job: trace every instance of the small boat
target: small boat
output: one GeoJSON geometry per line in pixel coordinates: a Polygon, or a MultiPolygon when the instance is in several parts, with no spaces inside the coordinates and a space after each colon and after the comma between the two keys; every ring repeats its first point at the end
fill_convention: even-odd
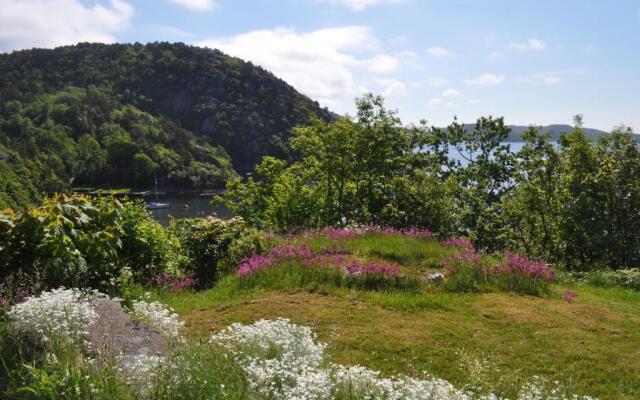
{"type": "Polygon", "coordinates": [[[167,208],[169,207],[169,203],[150,202],[146,204],[146,208],[151,210],[154,209],[162,209],[167,208]]]}
{"type": "Polygon", "coordinates": [[[154,171],[155,190],[154,195],[155,193],[155,202],[150,202],[146,203],[146,208],[150,210],[161,209],[169,208],[169,203],[164,203],[158,202],[158,193],[159,195],[158,189],[157,176],[155,172],[154,171]]]}

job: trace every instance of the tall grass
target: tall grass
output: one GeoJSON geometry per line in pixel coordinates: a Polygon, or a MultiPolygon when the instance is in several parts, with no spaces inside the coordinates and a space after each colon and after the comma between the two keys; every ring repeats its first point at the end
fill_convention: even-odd
{"type": "Polygon", "coordinates": [[[236,283],[238,287],[243,290],[258,288],[281,290],[300,288],[314,291],[324,286],[336,288],[353,288],[365,290],[407,290],[414,291],[419,288],[419,282],[415,277],[399,276],[391,276],[381,273],[365,273],[357,275],[350,275],[341,270],[332,267],[319,265],[311,266],[304,266],[300,260],[286,260],[273,267],[264,269],[250,275],[237,279],[236,283]]]}

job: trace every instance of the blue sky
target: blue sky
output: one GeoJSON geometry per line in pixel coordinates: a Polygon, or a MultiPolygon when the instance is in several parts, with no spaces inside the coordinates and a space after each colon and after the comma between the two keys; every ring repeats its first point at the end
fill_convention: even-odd
{"type": "Polygon", "coordinates": [[[214,47],[265,67],[301,91],[337,112],[353,112],[353,98],[366,91],[384,94],[390,107],[397,108],[406,123],[424,118],[434,125],[447,124],[455,114],[465,123],[483,115],[502,115],[511,124],[570,123],[573,114],[584,113],[585,126],[607,129],[622,123],[640,128],[640,1],[622,0],[611,1],[487,0],[449,1],[411,0],[114,0],[0,0],[0,51],[34,47],[50,47],[82,41],[120,42],[178,41],[214,47]]]}

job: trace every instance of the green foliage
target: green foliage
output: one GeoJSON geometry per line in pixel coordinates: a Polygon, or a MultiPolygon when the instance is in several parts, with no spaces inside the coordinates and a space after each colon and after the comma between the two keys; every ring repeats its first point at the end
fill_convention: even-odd
{"type": "Polygon", "coordinates": [[[252,225],[286,231],[348,223],[372,223],[402,227],[408,224],[420,227],[428,226],[445,234],[453,230],[451,197],[446,195],[452,191],[450,183],[440,184],[434,175],[422,170],[428,164],[426,155],[414,150],[424,145],[428,133],[424,126],[408,128],[403,127],[395,113],[386,109],[382,98],[368,95],[357,101],[358,113],[354,119],[344,117],[330,124],[316,119],[311,125],[294,130],[291,147],[300,156],[300,160],[289,165],[274,158],[265,158],[256,170],[256,175],[245,182],[233,181],[227,186],[227,191],[221,198],[233,211],[244,218],[252,225]]]}
{"type": "Polygon", "coordinates": [[[1,288],[12,297],[19,290],[34,291],[38,289],[55,288],[61,286],[94,288],[112,292],[120,290],[123,284],[127,284],[131,274],[136,281],[148,281],[154,274],[176,267],[178,243],[162,227],[149,216],[142,204],[122,203],[112,198],[102,197],[92,199],[85,196],[72,196],[60,195],[45,199],[41,206],[31,208],[21,213],[6,211],[0,212],[0,275],[4,286],[13,286],[1,288]],[[25,287],[29,283],[33,287],[25,287]]]}
{"type": "Polygon", "coordinates": [[[143,204],[134,202],[124,202],[120,221],[123,233],[120,261],[130,269],[136,282],[149,283],[153,277],[164,272],[174,275],[179,275],[179,266],[181,262],[180,244],[177,238],[156,221],[150,217],[143,204]]]}
{"type": "Polygon", "coordinates": [[[0,209],[9,208],[16,210],[22,209],[33,200],[39,199],[40,195],[38,190],[34,184],[31,171],[18,154],[9,150],[0,143],[0,209]]]}
{"type": "MultiPolygon", "coordinates": [[[[68,189],[70,185],[129,185],[145,187],[152,185],[154,173],[158,175],[161,184],[196,188],[219,187],[235,175],[229,157],[223,149],[195,136],[164,117],[155,117],[131,105],[125,105],[111,88],[90,86],[86,89],[67,87],[53,93],[38,95],[31,103],[21,104],[11,103],[0,116],[0,142],[16,150],[27,163],[30,173],[24,177],[29,183],[43,191],[51,192],[68,189]]],[[[27,198],[21,205],[26,206],[32,198],[27,198]]],[[[5,193],[11,193],[11,188],[6,188],[5,193]]]]}
{"type": "Polygon", "coordinates": [[[200,285],[205,286],[219,279],[222,274],[237,266],[244,257],[262,250],[263,246],[263,237],[256,231],[248,227],[242,218],[237,217],[229,220],[223,220],[212,217],[198,219],[184,219],[172,221],[169,230],[178,237],[183,253],[186,258],[184,268],[195,275],[200,285]]]}
{"type": "Polygon", "coordinates": [[[629,289],[640,292],[640,269],[636,268],[631,268],[627,269],[623,269],[615,271],[594,271],[587,274],[585,279],[589,284],[600,287],[611,287],[616,286],[629,289]]]}
{"type": "Polygon", "coordinates": [[[454,194],[457,204],[457,217],[459,221],[459,228],[466,233],[478,248],[495,250],[504,246],[503,226],[498,221],[502,212],[500,200],[510,189],[509,181],[512,177],[514,158],[509,146],[503,142],[509,136],[510,128],[504,124],[503,118],[481,117],[477,121],[472,130],[454,120],[446,129],[432,129],[425,150],[437,155],[438,168],[443,178],[455,179],[458,183],[454,194]],[[452,151],[457,153],[464,163],[450,159],[452,151]]]}
{"type": "Polygon", "coordinates": [[[542,258],[552,261],[559,261],[560,247],[559,228],[561,199],[560,195],[562,166],[560,153],[550,141],[550,134],[539,132],[536,128],[531,128],[522,135],[525,140],[525,145],[517,155],[517,167],[514,175],[517,185],[513,190],[503,197],[503,220],[509,233],[507,237],[507,246],[517,249],[529,256],[542,258]]]}
{"type": "MultiPolygon", "coordinates": [[[[57,167],[47,183],[57,191],[66,186],[71,178],[79,178],[85,182],[117,184],[135,177],[138,185],[144,177],[120,173],[135,154],[142,152],[159,165],[159,172],[168,184],[199,187],[215,185],[220,187],[232,176],[231,159],[239,171],[251,171],[264,154],[289,159],[291,154],[286,144],[292,127],[309,122],[313,114],[329,121],[334,115],[265,70],[216,50],[200,48],[179,43],[119,44],[112,45],[83,43],[49,50],[41,49],[24,50],[0,55],[0,120],[0,143],[14,143],[19,138],[20,155],[57,167]],[[105,154],[93,144],[83,143],[84,150],[74,150],[80,136],[94,135],[103,149],[113,153],[106,160],[112,169],[106,175],[96,174],[96,165],[89,161],[88,154],[105,154]],[[115,130],[133,139],[133,147],[122,135],[109,151],[103,139],[115,130]],[[158,143],[171,152],[170,158],[150,151],[158,143]],[[74,166],[76,158],[83,161],[74,166]]],[[[34,180],[42,190],[41,180],[34,180]]],[[[42,168],[43,175],[50,170],[42,168]]]]}
{"type": "Polygon", "coordinates": [[[502,217],[507,229],[508,245],[527,255],[559,263],[573,270],[589,270],[604,266],[615,268],[635,266],[640,263],[640,162],[637,143],[633,140],[629,129],[621,128],[593,143],[583,135],[579,120],[574,132],[563,135],[558,149],[549,140],[549,134],[543,134],[532,128],[524,137],[527,141],[523,149],[517,154],[518,164],[514,178],[514,189],[503,198],[503,212],[502,217]]]}

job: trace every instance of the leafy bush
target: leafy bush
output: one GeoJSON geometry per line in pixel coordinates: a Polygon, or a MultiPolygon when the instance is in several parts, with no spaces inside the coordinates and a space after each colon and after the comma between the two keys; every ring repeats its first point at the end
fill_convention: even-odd
{"type": "Polygon", "coordinates": [[[30,208],[21,214],[3,213],[2,219],[5,226],[9,228],[2,237],[0,275],[4,278],[16,272],[20,272],[37,277],[49,288],[62,286],[104,288],[113,288],[118,285],[122,266],[118,264],[118,254],[122,246],[123,230],[119,223],[122,211],[122,203],[110,198],[101,198],[92,200],[83,196],[68,196],[63,195],[47,198],[38,208],[30,208]]]}
{"type": "Polygon", "coordinates": [[[246,256],[261,251],[264,245],[264,240],[258,231],[248,227],[242,218],[238,217],[227,220],[220,219],[213,217],[209,217],[201,219],[185,219],[173,221],[168,229],[178,237],[183,252],[186,257],[184,267],[188,272],[193,273],[201,286],[216,281],[222,273],[229,271],[240,263],[246,256]]]}
{"type": "Polygon", "coordinates": [[[143,204],[135,202],[125,202],[122,208],[121,223],[124,234],[122,240],[121,261],[130,268],[134,278],[137,282],[148,283],[159,274],[166,272],[174,276],[179,274],[178,268],[180,261],[180,245],[178,239],[150,216],[143,204]]]}
{"type": "Polygon", "coordinates": [[[637,291],[640,291],[640,268],[632,268],[630,269],[625,269],[614,271],[595,271],[587,274],[585,280],[590,284],[595,286],[604,287],[617,286],[637,291]]]}
{"type": "Polygon", "coordinates": [[[142,204],[122,202],[109,197],[91,198],[79,195],[60,195],[45,199],[40,207],[33,207],[20,214],[7,211],[0,212],[0,277],[3,283],[1,289],[10,297],[17,296],[21,290],[31,293],[39,289],[56,288],[62,286],[98,289],[109,292],[118,292],[131,276],[137,281],[147,281],[156,273],[177,267],[177,243],[158,223],[152,220],[142,204]]]}

